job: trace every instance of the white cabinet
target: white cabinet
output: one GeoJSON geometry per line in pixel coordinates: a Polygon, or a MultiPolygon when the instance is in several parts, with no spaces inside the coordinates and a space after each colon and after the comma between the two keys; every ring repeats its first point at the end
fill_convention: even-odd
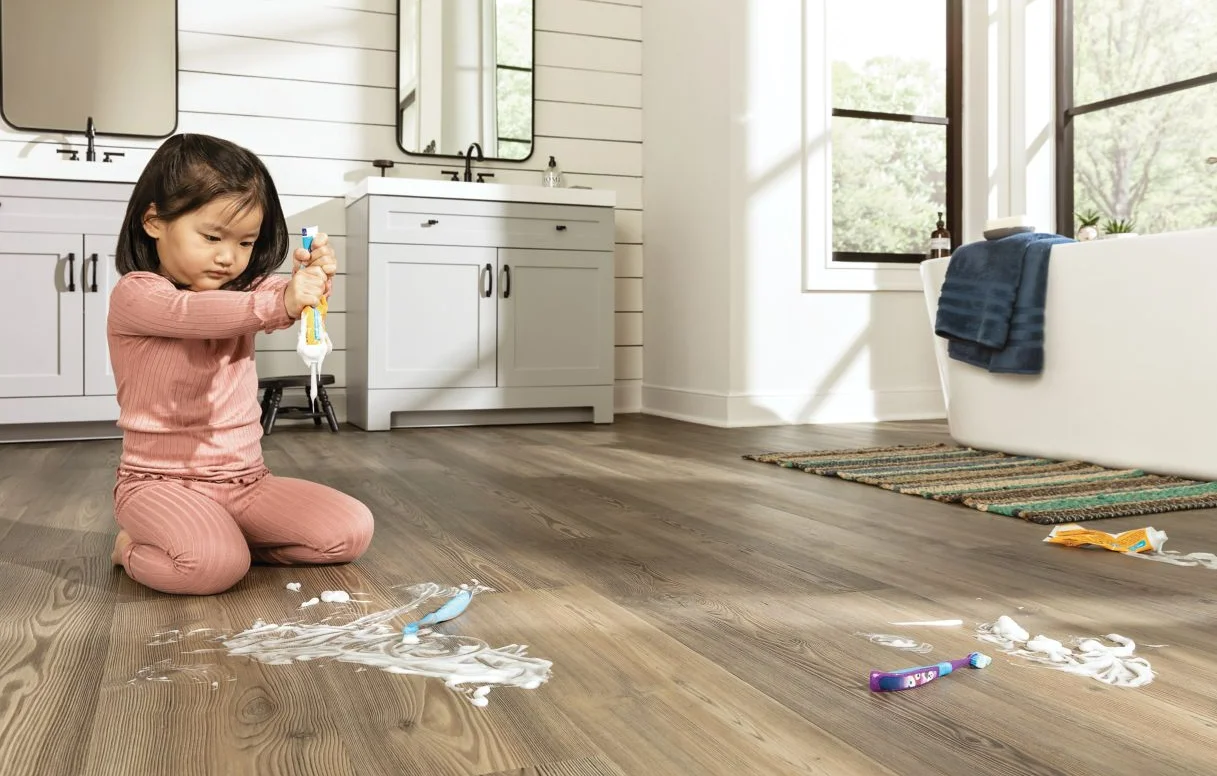
{"type": "Polygon", "coordinates": [[[369,386],[377,389],[418,388],[494,387],[496,383],[497,302],[492,290],[496,262],[494,250],[445,247],[372,244],[368,270],[368,285],[375,297],[370,303],[385,314],[371,318],[374,328],[367,333],[369,386]]]}
{"type": "Polygon", "coordinates": [[[61,234],[8,233],[0,241],[0,274],[10,292],[5,294],[5,329],[0,350],[0,397],[69,396],[83,393],[83,332],[84,318],[81,283],[76,282],[83,259],[81,237],[61,234]]]}
{"type": "Polygon", "coordinates": [[[109,362],[106,327],[109,294],[117,280],[115,248],[131,186],[127,184],[0,178],[0,274],[9,290],[4,301],[7,334],[0,341],[0,426],[117,420],[118,414],[115,385],[109,362]]]}
{"type": "Polygon", "coordinates": [[[365,194],[347,202],[347,266],[348,277],[347,390],[349,421],[369,431],[404,426],[579,420],[611,423],[613,412],[614,356],[614,220],[612,207],[365,194]]]}
{"type": "Polygon", "coordinates": [[[614,293],[613,253],[609,252],[504,249],[498,252],[500,287],[498,311],[498,386],[577,386],[612,385],[614,380],[613,325],[614,293]]]}
{"type": "Polygon", "coordinates": [[[84,252],[85,266],[87,286],[84,295],[84,392],[88,395],[116,395],[117,391],[109,355],[106,331],[110,295],[120,276],[116,266],[117,237],[106,235],[85,235],[84,240],[84,252]]]}

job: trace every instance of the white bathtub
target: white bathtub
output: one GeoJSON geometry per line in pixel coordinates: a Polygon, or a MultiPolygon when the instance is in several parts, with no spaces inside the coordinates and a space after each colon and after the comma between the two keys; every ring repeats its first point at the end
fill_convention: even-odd
{"type": "MultiPolygon", "coordinates": [[[[1046,305],[1044,370],[1037,376],[994,374],[948,358],[945,339],[937,338],[937,355],[952,436],[960,445],[1060,459],[1077,459],[1114,467],[1136,467],[1155,473],[1217,480],[1217,227],[1199,230],[1055,245],[1051,254],[1046,305]]],[[[924,261],[921,271],[931,322],[935,319],[938,297],[950,258],[924,261]]]]}

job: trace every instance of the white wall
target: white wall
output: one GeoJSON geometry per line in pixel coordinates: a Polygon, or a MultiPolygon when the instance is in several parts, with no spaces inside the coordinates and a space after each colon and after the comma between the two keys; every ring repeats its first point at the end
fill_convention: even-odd
{"type": "MultiPolygon", "coordinates": [[[[179,131],[215,134],[251,148],[265,160],[276,180],[293,233],[311,223],[334,235],[340,261],[343,254],[345,223],[342,195],[363,177],[379,173],[369,162],[380,157],[399,161],[395,174],[434,178],[453,160],[419,160],[401,153],[394,140],[396,6],[393,0],[180,0],[179,131]]],[[[536,139],[532,158],[523,163],[488,163],[498,182],[539,183],[550,154],[555,155],[571,184],[613,189],[617,192],[617,410],[639,410],[642,371],[642,167],[641,0],[536,0],[536,139]]],[[[35,135],[0,127],[0,160],[20,156],[54,157],[64,137],[35,135]]],[[[260,340],[258,359],[262,375],[301,372],[292,337],[282,334],[260,340]]],[[[340,277],[333,298],[332,334],[337,349],[325,366],[345,384],[345,288],[340,277]]],[[[126,149],[130,158],[146,159],[160,142],[101,137],[98,149],[126,149]]],[[[84,142],[78,134],[67,139],[78,147],[84,142]]]]}
{"type": "MultiPolygon", "coordinates": [[[[644,296],[648,326],[643,395],[643,411],[719,425],[865,421],[941,417],[945,414],[934,356],[934,341],[916,267],[833,267],[831,260],[828,129],[830,120],[824,40],[823,3],[818,0],[743,0],[725,5],[721,14],[702,14],[699,0],[665,0],[644,5],[644,194],[648,208],[648,270],[644,296]],[[687,19],[696,13],[706,26],[690,36],[687,19]]],[[[1013,81],[1008,68],[1042,79],[1043,45],[1043,9],[1050,0],[993,0],[966,4],[965,149],[966,168],[964,222],[958,226],[965,239],[979,239],[984,218],[1031,210],[1038,216],[1047,204],[1041,194],[1045,146],[1050,170],[1052,141],[1041,138],[1042,111],[1028,110],[1022,99],[1052,105],[1042,83],[1013,81]],[[995,135],[1013,114],[1027,117],[1012,143],[1008,131],[999,145],[995,135]],[[998,72],[987,35],[990,26],[1006,57],[1007,71],[998,72]],[[1011,38],[1012,20],[1016,15],[1036,32],[1011,38]],[[1036,127],[1034,148],[1022,148],[1023,126],[1036,127]]]]}

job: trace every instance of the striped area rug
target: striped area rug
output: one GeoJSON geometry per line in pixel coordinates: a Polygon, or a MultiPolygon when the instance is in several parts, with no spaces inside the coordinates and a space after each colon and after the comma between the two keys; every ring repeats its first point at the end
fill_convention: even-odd
{"type": "Polygon", "coordinates": [[[1039,524],[1055,524],[1217,507],[1217,483],[1154,475],[1135,469],[1113,469],[1078,461],[1061,461],[939,444],[804,452],[783,452],[745,455],[746,459],[875,486],[905,494],[964,505],[981,511],[1016,517],[1039,524]]]}

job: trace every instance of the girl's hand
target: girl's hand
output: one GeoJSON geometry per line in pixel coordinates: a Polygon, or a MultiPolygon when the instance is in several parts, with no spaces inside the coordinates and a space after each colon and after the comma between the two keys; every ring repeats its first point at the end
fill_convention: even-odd
{"type": "Polygon", "coordinates": [[[319,305],[326,292],[329,278],[319,266],[310,265],[295,271],[284,291],[283,297],[285,309],[291,318],[296,319],[300,317],[304,308],[319,305]]]}
{"type": "Polygon", "coordinates": [[[307,267],[316,267],[321,269],[327,278],[333,277],[336,273],[337,269],[336,257],[333,249],[328,240],[328,235],[324,233],[318,233],[313,239],[310,252],[298,247],[292,255],[295,263],[294,271],[307,267]]]}

